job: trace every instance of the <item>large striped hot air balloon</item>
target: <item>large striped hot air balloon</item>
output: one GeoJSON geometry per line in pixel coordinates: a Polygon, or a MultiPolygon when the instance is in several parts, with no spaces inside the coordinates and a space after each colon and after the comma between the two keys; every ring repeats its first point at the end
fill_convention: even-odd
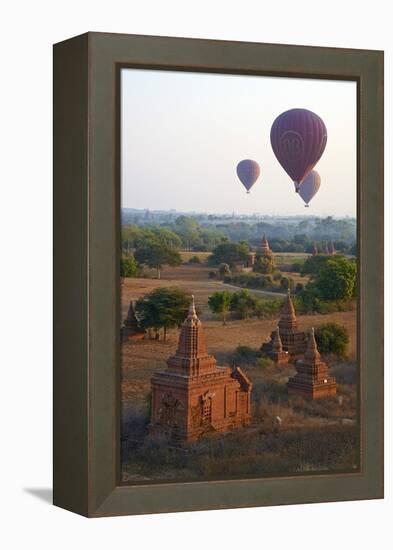
{"type": "Polygon", "coordinates": [[[259,164],[255,161],[250,159],[244,159],[238,163],[237,168],[237,174],[240,180],[246,189],[248,194],[251,188],[257,180],[260,174],[260,168],[259,164]]]}
{"type": "Polygon", "coordinates": [[[312,170],[304,179],[300,186],[299,190],[299,194],[305,203],[305,207],[309,207],[309,203],[316,194],[320,188],[321,180],[320,176],[316,170],[312,170]]]}
{"type": "Polygon", "coordinates": [[[297,192],[305,177],[309,174],[324,152],[327,140],[327,132],[326,127],[323,121],[318,115],[307,109],[296,108],[284,112],[275,119],[271,128],[271,143],[275,156],[281,165],[294,182],[297,192]]]}

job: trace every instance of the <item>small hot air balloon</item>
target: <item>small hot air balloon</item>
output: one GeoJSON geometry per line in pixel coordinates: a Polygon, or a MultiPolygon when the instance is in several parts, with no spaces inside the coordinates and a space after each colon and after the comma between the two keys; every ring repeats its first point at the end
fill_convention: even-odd
{"type": "Polygon", "coordinates": [[[305,203],[305,207],[309,207],[309,203],[316,194],[320,188],[321,180],[320,176],[316,170],[312,170],[304,179],[299,189],[299,194],[305,203]]]}
{"type": "Polygon", "coordinates": [[[294,182],[297,192],[305,177],[309,174],[324,152],[327,140],[327,132],[326,127],[322,119],[316,114],[309,110],[300,108],[295,108],[282,113],[275,119],[271,128],[271,143],[274,154],[281,165],[294,182]]]}
{"type": "Polygon", "coordinates": [[[251,159],[244,159],[238,163],[237,168],[237,174],[240,180],[246,189],[249,194],[251,188],[257,180],[260,174],[260,168],[259,164],[255,161],[251,159]]]}

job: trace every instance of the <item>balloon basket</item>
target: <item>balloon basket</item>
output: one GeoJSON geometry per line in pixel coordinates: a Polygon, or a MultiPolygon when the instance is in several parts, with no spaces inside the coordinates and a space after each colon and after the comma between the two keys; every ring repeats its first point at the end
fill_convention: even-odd
{"type": "Polygon", "coordinates": [[[308,204],[304,206],[307,208],[310,206],[308,204]]]}
{"type": "Polygon", "coordinates": [[[249,189],[246,193],[246,194],[250,194],[250,193],[249,189]]]}

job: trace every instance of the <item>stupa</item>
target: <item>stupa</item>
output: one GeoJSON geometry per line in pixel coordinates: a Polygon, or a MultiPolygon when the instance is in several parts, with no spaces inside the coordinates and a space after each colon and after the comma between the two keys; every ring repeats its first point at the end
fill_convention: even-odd
{"type": "Polygon", "coordinates": [[[188,315],[182,325],[176,354],[168,358],[166,370],[155,373],[151,381],[152,397],[151,430],[164,432],[178,440],[189,441],[197,440],[201,435],[210,432],[222,432],[231,428],[237,428],[248,425],[251,420],[251,382],[239,367],[218,367],[214,357],[208,354],[202,324],[197,316],[193,298],[188,315]]]}
{"type": "MultiPolygon", "coordinates": [[[[287,296],[281,311],[280,319],[278,324],[280,337],[282,343],[282,347],[284,351],[288,352],[291,360],[296,358],[302,356],[306,348],[306,344],[305,333],[298,328],[298,324],[291,296],[290,289],[288,289],[287,296]]],[[[261,348],[262,355],[268,356],[272,349],[275,331],[273,331],[269,342],[264,342],[261,348]]]]}
{"type": "Polygon", "coordinates": [[[277,326],[276,330],[272,333],[271,350],[266,352],[266,356],[272,360],[277,364],[283,364],[288,363],[289,359],[289,353],[286,351],[284,351],[280,335],[280,330],[278,326],[277,326]]]}
{"type": "Polygon", "coordinates": [[[265,233],[263,233],[263,238],[262,236],[261,244],[259,250],[260,254],[266,256],[270,256],[272,255],[272,251],[271,250],[267,239],[265,233]]]}
{"type": "Polygon", "coordinates": [[[318,351],[313,327],[309,336],[306,352],[303,359],[295,362],[295,366],[297,373],[294,377],[289,379],[287,386],[289,395],[298,395],[306,398],[313,399],[336,395],[336,381],[334,377],[329,376],[328,368],[327,364],[322,361],[318,351]]]}
{"type": "Polygon", "coordinates": [[[121,337],[122,343],[130,339],[141,339],[145,337],[146,331],[140,327],[139,323],[136,316],[134,306],[131,299],[129,306],[127,316],[124,320],[124,324],[121,328],[121,337]]]}

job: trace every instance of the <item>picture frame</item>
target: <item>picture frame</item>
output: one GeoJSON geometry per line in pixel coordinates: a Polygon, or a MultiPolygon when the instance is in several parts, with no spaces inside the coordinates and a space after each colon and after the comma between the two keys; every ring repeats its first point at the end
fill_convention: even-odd
{"type": "Polygon", "coordinates": [[[200,510],[383,498],[383,52],[377,51],[131,35],[90,32],[54,45],[54,354],[53,469],[54,505],[90,517],[200,510]],[[119,291],[120,137],[119,80],[122,67],[213,73],[349,80],[357,82],[357,167],[359,272],[358,299],[358,354],[360,366],[360,416],[361,462],[360,473],[320,474],[263,478],[124,485],[119,482],[120,402],[120,378],[119,291]]]}

